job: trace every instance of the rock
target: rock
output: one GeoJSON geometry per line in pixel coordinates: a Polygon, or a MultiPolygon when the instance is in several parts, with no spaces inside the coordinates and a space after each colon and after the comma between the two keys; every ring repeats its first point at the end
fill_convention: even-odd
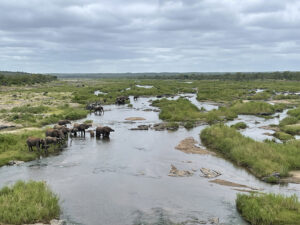
{"type": "Polygon", "coordinates": [[[219,224],[219,218],[215,217],[216,218],[210,218],[209,220],[210,224],[219,224]]]}
{"type": "Polygon", "coordinates": [[[206,168],[202,168],[199,170],[203,173],[204,177],[209,178],[213,178],[217,177],[221,175],[221,173],[217,171],[208,169],[206,168]]]}
{"type": "Polygon", "coordinates": [[[273,134],[268,132],[262,134],[268,136],[273,136],[273,134]]]}
{"type": "Polygon", "coordinates": [[[179,170],[173,165],[171,165],[171,169],[168,176],[181,177],[192,176],[193,174],[194,173],[186,170],[179,170]]]}
{"type": "Polygon", "coordinates": [[[135,128],[131,128],[130,130],[148,130],[150,126],[151,125],[139,125],[139,126],[135,128]]]}
{"type": "Polygon", "coordinates": [[[170,123],[166,123],[162,122],[164,123],[158,123],[153,125],[153,129],[157,131],[170,130],[174,131],[178,129],[178,124],[176,123],[175,122],[173,127],[173,125],[170,125],[170,123]]]}
{"type": "Polygon", "coordinates": [[[16,128],[16,126],[12,125],[0,125],[0,130],[11,128],[16,128]]]}
{"type": "Polygon", "coordinates": [[[50,221],[50,225],[64,225],[65,223],[66,222],[62,220],[58,220],[54,219],[50,221]]]}
{"type": "Polygon", "coordinates": [[[141,117],[129,117],[124,120],[127,120],[131,121],[140,120],[147,120],[145,118],[141,117]]]}
{"type": "Polygon", "coordinates": [[[280,131],[281,130],[277,127],[271,126],[263,126],[259,127],[259,128],[263,129],[276,131],[280,131]]]}
{"type": "Polygon", "coordinates": [[[7,165],[11,165],[9,166],[15,165],[19,165],[24,163],[24,161],[12,160],[10,161],[9,161],[7,165]]]}
{"type": "Polygon", "coordinates": [[[197,142],[196,141],[193,137],[188,137],[180,142],[175,148],[178,150],[182,151],[186,153],[201,154],[213,154],[214,156],[214,153],[209,151],[205,149],[199,148],[201,147],[196,146],[197,142]]]}

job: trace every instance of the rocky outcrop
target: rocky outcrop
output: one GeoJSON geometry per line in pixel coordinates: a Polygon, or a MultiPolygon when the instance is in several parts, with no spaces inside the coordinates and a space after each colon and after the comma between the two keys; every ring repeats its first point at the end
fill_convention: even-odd
{"type": "Polygon", "coordinates": [[[212,155],[216,154],[205,149],[203,149],[198,146],[196,146],[197,142],[193,137],[188,137],[180,142],[175,148],[178,150],[182,151],[186,153],[199,154],[214,154],[212,155]]]}
{"type": "Polygon", "coordinates": [[[217,171],[205,168],[201,168],[200,170],[204,176],[204,177],[209,178],[213,178],[217,177],[221,175],[221,173],[217,171]]]}
{"type": "Polygon", "coordinates": [[[152,126],[150,125],[139,125],[139,126],[135,128],[131,128],[130,130],[147,130],[152,126]]]}
{"type": "Polygon", "coordinates": [[[168,176],[179,177],[183,177],[192,176],[193,174],[193,172],[186,170],[179,170],[173,165],[171,165],[171,169],[168,176]]]}

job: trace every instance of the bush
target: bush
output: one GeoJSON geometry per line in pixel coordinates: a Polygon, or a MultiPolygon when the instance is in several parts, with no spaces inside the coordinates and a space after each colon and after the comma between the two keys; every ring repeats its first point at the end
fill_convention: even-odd
{"type": "Polygon", "coordinates": [[[283,127],[282,126],[294,124],[298,122],[298,119],[297,118],[292,116],[289,116],[285,118],[280,121],[279,126],[283,127]]]}
{"type": "Polygon", "coordinates": [[[267,194],[253,194],[249,195],[245,194],[237,194],[236,205],[238,210],[241,214],[243,218],[249,222],[254,225],[300,225],[300,204],[296,195],[294,195],[287,197],[283,195],[267,194]]]}
{"type": "Polygon", "coordinates": [[[57,196],[53,194],[44,182],[40,182],[30,181],[26,183],[22,181],[18,181],[15,185],[10,188],[9,187],[5,187],[0,190],[0,223],[13,224],[30,224],[40,222],[45,223],[49,223],[50,219],[58,218],[60,213],[59,201],[57,196]]]}
{"type": "Polygon", "coordinates": [[[244,129],[248,127],[246,123],[242,122],[239,122],[233,125],[230,126],[238,130],[240,129],[244,129]]]}
{"type": "Polygon", "coordinates": [[[294,141],[290,141],[284,144],[280,144],[271,142],[257,142],[250,138],[244,136],[234,129],[224,125],[220,124],[206,128],[202,131],[200,136],[203,144],[210,149],[218,152],[231,161],[238,165],[246,168],[257,177],[261,178],[267,176],[269,176],[275,172],[278,172],[282,177],[288,175],[288,171],[300,168],[300,142],[295,140],[294,141]]]}
{"type": "Polygon", "coordinates": [[[275,137],[284,142],[290,140],[295,139],[294,136],[291,135],[287,133],[283,132],[276,132],[272,135],[275,137]]]}

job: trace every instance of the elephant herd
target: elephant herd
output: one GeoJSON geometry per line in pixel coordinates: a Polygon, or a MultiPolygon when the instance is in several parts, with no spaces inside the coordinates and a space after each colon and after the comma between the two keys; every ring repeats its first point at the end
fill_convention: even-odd
{"type": "Polygon", "coordinates": [[[103,113],[104,115],[104,111],[103,107],[102,107],[100,102],[93,102],[95,103],[91,103],[86,105],[86,109],[90,111],[90,113],[93,112],[96,114],[102,115],[103,113]]]}
{"type": "Polygon", "coordinates": [[[109,138],[110,134],[110,132],[114,132],[115,131],[111,128],[107,126],[98,126],[94,132],[94,130],[87,130],[89,128],[93,125],[91,124],[87,124],[83,123],[81,124],[75,123],[72,128],[68,128],[67,125],[72,123],[68,120],[61,120],[52,128],[50,128],[46,129],[45,134],[45,138],[31,137],[28,138],[26,142],[28,147],[29,151],[33,151],[33,147],[37,147],[36,148],[39,152],[41,148],[42,149],[46,151],[51,145],[63,144],[69,137],[76,137],[79,135],[85,137],[86,129],[89,134],[90,132],[90,136],[92,139],[95,135],[95,131],[96,132],[96,137],[99,138],[109,138]]]}

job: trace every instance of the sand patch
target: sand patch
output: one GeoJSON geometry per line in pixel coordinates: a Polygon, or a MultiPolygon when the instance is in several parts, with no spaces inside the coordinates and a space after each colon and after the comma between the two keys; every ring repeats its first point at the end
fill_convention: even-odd
{"type": "Polygon", "coordinates": [[[289,173],[290,177],[281,179],[281,181],[288,183],[291,183],[300,184],[300,171],[290,171],[289,173]]]}
{"type": "Polygon", "coordinates": [[[196,146],[197,142],[193,137],[188,137],[180,142],[175,148],[178,150],[182,151],[186,153],[199,154],[210,154],[214,155],[216,154],[205,149],[199,148],[201,147],[196,146]]]}
{"type": "Polygon", "coordinates": [[[224,180],[218,179],[214,179],[216,180],[212,180],[208,182],[214,183],[225,186],[240,188],[247,188],[253,190],[258,190],[258,189],[250,187],[246,185],[236,183],[224,180]]]}
{"type": "Polygon", "coordinates": [[[132,121],[141,120],[147,120],[145,118],[141,117],[129,117],[124,120],[132,121]]]}

